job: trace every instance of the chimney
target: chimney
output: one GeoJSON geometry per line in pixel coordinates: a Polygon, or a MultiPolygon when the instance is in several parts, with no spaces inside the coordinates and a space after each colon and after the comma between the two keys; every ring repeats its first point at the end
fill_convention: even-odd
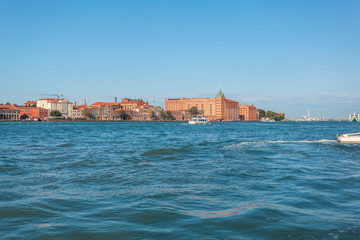
{"type": "Polygon", "coordinates": [[[115,97],[115,103],[117,103],[117,97],[115,97]]]}
{"type": "Polygon", "coordinates": [[[75,103],[74,105],[76,108],[76,101],[73,103],[75,103]]]}

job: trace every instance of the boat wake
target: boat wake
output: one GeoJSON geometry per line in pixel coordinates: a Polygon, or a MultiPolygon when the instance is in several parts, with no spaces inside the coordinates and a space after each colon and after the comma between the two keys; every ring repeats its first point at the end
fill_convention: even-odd
{"type": "Polygon", "coordinates": [[[318,140],[302,140],[286,141],[278,140],[260,141],[256,141],[242,142],[237,144],[231,145],[231,147],[245,145],[262,144],[270,144],[295,143],[333,143],[338,141],[331,139],[320,139],[318,140]]]}

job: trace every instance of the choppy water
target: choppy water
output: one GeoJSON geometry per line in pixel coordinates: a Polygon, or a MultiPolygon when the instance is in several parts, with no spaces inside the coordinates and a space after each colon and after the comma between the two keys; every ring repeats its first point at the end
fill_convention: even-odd
{"type": "Polygon", "coordinates": [[[195,126],[182,123],[97,122],[37,123],[3,123],[0,127],[0,238],[5,239],[227,239],[360,239],[360,144],[340,144],[335,141],[335,133],[360,132],[360,124],[343,122],[286,123],[216,123],[205,126],[195,126]]]}

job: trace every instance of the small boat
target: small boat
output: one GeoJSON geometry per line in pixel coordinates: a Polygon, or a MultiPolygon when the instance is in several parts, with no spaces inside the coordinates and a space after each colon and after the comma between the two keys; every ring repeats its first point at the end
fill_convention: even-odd
{"type": "Polygon", "coordinates": [[[347,143],[360,143],[360,133],[351,133],[347,134],[337,135],[337,140],[338,142],[347,143]]]}
{"type": "Polygon", "coordinates": [[[191,124],[208,124],[211,122],[203,116],[201,115],[196,115],[192,116],[192,117],[191,121],[190,119],[188,123],[191,124]]]}

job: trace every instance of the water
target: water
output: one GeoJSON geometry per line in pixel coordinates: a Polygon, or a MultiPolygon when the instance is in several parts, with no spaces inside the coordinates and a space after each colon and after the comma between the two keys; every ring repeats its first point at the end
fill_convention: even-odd
{"type": "Polygon", "coordinates": [[[204,126],[195,126],[182,123],[96,122],[36,123],[1,123],[0,124],[0,239],[360,239],[360,144],[340,144],[335,141],[335,133],[360,132],[360,124],[344,122],[319,122],[249,123],[216,123],[204,126]]]}

